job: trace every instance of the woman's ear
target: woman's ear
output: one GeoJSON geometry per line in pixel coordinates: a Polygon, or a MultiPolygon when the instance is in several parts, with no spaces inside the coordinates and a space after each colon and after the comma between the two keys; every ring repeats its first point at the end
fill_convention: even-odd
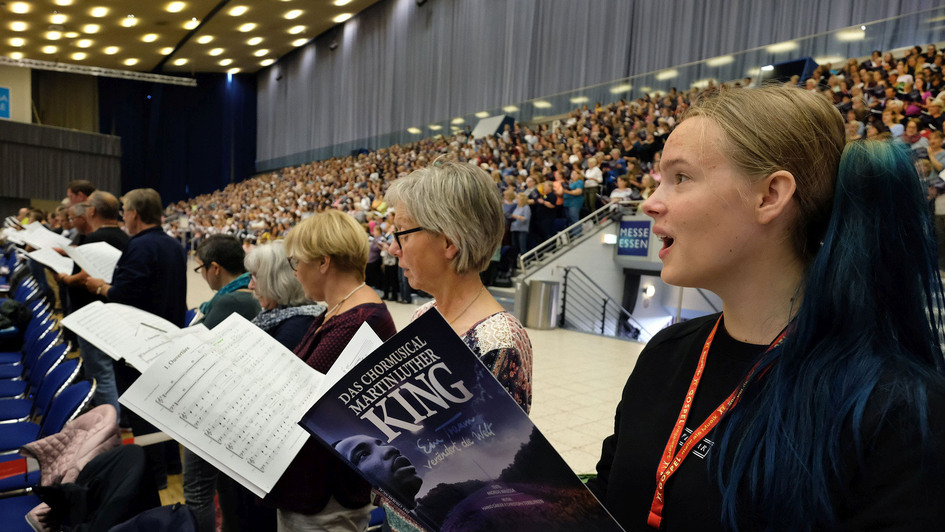
{"type": "Polygon", "coordinates": [[[763,224],[769,223],[779,218],[793,203],[793,199],[796,189],[796,182],[793,174],[784,170],[778,170],[754,185],[758,200],[756,205],[756,215],[759,222],[763,224]]]}
{"type": "Polygon", "coordinates": [[[324,274],[328,272],[330,265],[331,260],[330,256],[325,256],[320,259],[319,268],[320,273],[324,274]]]}
{"type": "Polygon", "coordinates": [[[458,248],[452,241],[445,237],[444,238],[446,245],[444,249],[445,256],[448,260],[452,260],[458,253],[458,248]]]}

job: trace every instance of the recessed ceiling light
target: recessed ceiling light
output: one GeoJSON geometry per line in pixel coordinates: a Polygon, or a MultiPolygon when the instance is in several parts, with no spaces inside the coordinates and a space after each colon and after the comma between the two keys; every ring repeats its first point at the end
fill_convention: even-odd
{"type": "Polygon", "coordinates": [[[188,30],[192,30],[198,27],[200,23],[196,18],[192,18],[192,19],[184,24],[183,27],[188,30]]]}
{"type": "Polygon", "coordinates": [[[865,39],[866,37],[864,29],[856,29],[846,30],[840,31],[836,33],[836,38],[841,41],[846,42],[856,41],[865,39]]]}
{"type": "Polygon", "coordinates": [[[180,58],[173,61],[173,64],[179,66],[183,65],[188,63],[189,60],[186,58],[180,58]]]}
{"type": "Polygon", "coordinates": [[[232,16],[240,16],[244,14],[248,11],[248,6],[235,6],[227,12],[232,16]]]}
{"type": "Polygon", "coordinates": [[[339,15],[338,15],[331,20],[335,21],[333,22],[340,23],[344,22],[349,19],[354,15],[351,13],[343,13],[339,15]]]}
{"type": "Polygon", "coordinates": [[[78,60],[84,60],[87,56],[87,54],[83,52],[76,52],[71,55],[71,59],[78,60]]]}
{"type": "Polygon", "coordinates": [[[17,60],[21,60],[24,56],[22,52],[11,52],[9,55],[10,58],[17,60]]]}
{"type": "Polygon", "coordinates": [[[227,69],[227,73],[232,75],[240,72],[240,68],[232,68],[228,70],[227,69]]]}
{"type": "Polygon", "coordinates": [[[15,13],[19,14],[23,14],[28,13],[31,9],[31,4],[24,2],[15,2],[10,5],[10,10],[15,13]]]}
{"type": "Polygon", "coordinates": [[[578,96],[570,98],[570,102],[576,104],[581,104],[589,102],[589,98],[585,96],[578,96]]]}
{"type": "Polygon", "coordinates": [[[172,47],[164,47],[159,50],[159,54],[162,55],[167,55],[171,54],[174,50],[174,48],[172,47]]]}
{"type": "Polygon", "coordinates": [[[429,127],[428,128],[432,130],[437,131],[442,129],[442,125],[432,124],[427,126],[429,127]]]}
{"type": "Polygon", "coordinates": [[[274,63],[275,60],[271,58],[267,58],[259,63],[263,66],[268,66],[274,63]]]}
{"type": "Polygon", "coordinates": [[[141,37],[142,42],[154,42],[158,39],[158,35],[157,34],[149,33],[151,34],[146,34],[141,37]]]}
{"type": "Polygon", "coordinates": [[[129,58],[122,62],[128,66],[132,66],[138,63],[139,60],[136,58],[129,58]]]}
{"type": "Polygon", "coordinates": [[[412,134],[419,134],[422,132],[419,128],[413,127],[411,127],[407,129],[408,132],[412,134]]]}
{"type": "Polygon", "coordinates": [[[475,116],[478,118],[486,118],[490,116],[488,112],[484,111],[479,112],[475,113],[475,116]]]}
{"type": "Polygon", "coordinates": [[[220,60],[219,63],[222,66],[227,66],[233,63],[233,60],[228,58],[226,59],[220,60]]]}
{"type": "Polygon", "coordinates": [[[132,27],[136,25],[138,21],[137,20],[134,15],[129,15],[122,19],[120,24],[125,27],[132,27]]]}
{"type": "Polygon", "coordinates": [[[726,55],[724,56],[720,56],[708,59],[705,61],[708,66],[716,67],[721,66],[732,63],[734,61],[734,57],[731,55],[726,55]]]}
{"type": "Polygon", "coordinates": [[[660,72],[656,74],[655,78],[658,80],[663,80],[672,79],[678,76],[678,71],[674,69],[669,69],[660,72]]]}
{"type": "Polygon", "coordinates": [[[108,46],[110,47],[106,47],[103,51],[106,55],[113,55],[117,53],[120,49],[119,47],[115,46],[108,46]]]}
{"type": "Polygon", "coordinates": [[[465,122],[464,118],[460,117],[455,117],[457,118],[452,119],[451,123],[454,124],[460,124],[465,123],[465,122]]]}
{"type": "Polygon", "coordinates": [[[169,12],[173,13],[177,13],[183,10],[186,4],[180,1],[175,1],[168,4],[165,9],[169,12]]]}
{"type": "Polygon", "coordinates": [[[214,37],[209,35],[203,35],[197,39],[197,42],[201,44],[206,44],[214,40],[214,37]]]}
{"type": "Polygon", "coordinates": [[[340,7],[348,4],[352,1],[350,0],[334,0],[333,3],[335,6],[339,6],[340,7]]]}
{"type": "Polygon", "coordinates": [[[253,23],[247,23],[240,25],[237,29],[241,32],[247,32],[251,31],[257,27],[257,24],[253,23]]]}
{"type": "Polygon", "coordinates": [[[75,38],[79,37],[79,33],[70,31],[72,32],[67,32],[63,35],[67,38],[75,38]]]}
{"type": "Polygon", "coordinates": [[[81,39],[77,41],[76,41],[75,45],[80,48],[88,48],[92,46],[93,42],[92,40],[88,39],[81,39]]]}
{"type": "Polygon", "coordinates": [[[622,84],[609,88],[609,92],[613,94],[619,94],[623,93],[628,92],[632,89],[632,85],[628,84],[622,84]]]}
{"type": "Polygon", "coordinates": [[[67,23],[68,18],[65,14],[59,13],[55,13],[48,18],[52,24],[59,24],[59,25],[67,23]]]}
{"type": "Polygon", "coordinates": [[[246,43],[251,46],[255,46],[259,44],[263,41],[263,37],[256,37],[249,39],[246,43]]]}
{"type": "Polygon", "coordinates": [[[510,106],[503,107],[503,111],[507,113],[513,113],[519,111],[519,108],[515,106],[510,105],[510,106]]]}
{"type": "Polygon", "coordinates": [[[16,22],[11,22],[9,26],[11,30],[19,32],[26,31],[28,28],[28,24],[24,22],[20,21],[14,21],[16,22]]]}
{"type": "Polygon", "coordinates": [[[289,33],[294,35],[297,34],[301,33],[305,31],[305,26],[294,26],[288,30],[289,33]]]}
{"type": "Polygon", "coordinates": [[[293,40],[291,44],[296,47],[302,46],[308,42],[308,40],[304,38],[293,40]]]}
{"type": "Polygon", "coordinates": [[[214,48],[209,51],[208,54],[212,56],[217,56],[221,55],[224,51],[224,49],[222,48],[214,48]]]}
{"type": "Polygon", "coordinates": [[[283,15],[285,19],[292,20],[299,17],[303,12],[304,11],[297,9],[295,9],[288,12],[283,15]]]}
{"type": "Polygon", "coordinates": [[[59,31],[48,31],[45,35],[46,39],[51,40],[57,40],[61,39],[62,35],[63,34],[59,31]]]}
{"type": "Polygon", "coordinates": [[[56,53],[58,47],[49,45],[48,46],[44,46],[41,50],[43,53],[50,54],[56,53]]]}
{"type": "Polygon", "coordinates": [[[94,7],[89,10],[89,14],[93,17],[98,18],[102,18],[106,16],[109,12],[109,8],[100,6],[98,7],[94,7]]]}
{"type": "Polygon", "coordinates": [[[54,3],[60,6],[67,6],[72,5],[73,1],[74,0],[55,0],[54,3]]]}
{"type": "Polygon", "coordinates": [[[100,29],[100,25],[96,24],[85,24],[82,29],[84,33],[91,34],[97,33],[100,29]]]}
{"type": "Polygon", "coordinates": [[[10,46],[16,47],[20,47],[24,46],[25,42],[26,42],[25,39],[18,37],[9,39],[10,46]]]}
{"type": "Polygon", "coordinates": [[[254,52],[254,56],[261,57],[267,55],[270,51],[267,49],[261,49],[254,52]]]}
{"type": "Polygon", "coordinates": [[[537,100],[532,102],[532,105],[537,108],[541,108],[543,109],[552,107],[552,103],[542,100],[537,100]]]}
{"type": "Polygon", "coordinates": [[[784,42],[773,44],[766,47],[766,50],[770,53],[781,53],[791,51],[798,48],[798,44],[792,40],[784,42]]]}

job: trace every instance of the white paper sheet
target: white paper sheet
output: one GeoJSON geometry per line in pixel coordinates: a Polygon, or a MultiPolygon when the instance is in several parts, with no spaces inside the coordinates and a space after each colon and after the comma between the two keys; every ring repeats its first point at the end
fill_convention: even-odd
{"type": "Polygon", "coordinates": [[[111,283],[114,270],[123,252],[105,242],[95,242],[76,247],[71,246],[64,248],[65,252],[84,270],[93,278],[104,279],[106,283],[111,283]]]}
{"type": "Polygon", "coordinates": [[[158,359],[122,396],[120,401],[159,428],[260,496],[270,491],[309,436],[298,424],[324,376],[308,366],[280,343],[238,314],[233,314],[208,333],[212,341],[206,344],[200,340],[202,333],[174,338],[156,350],[162,352],[158,359]]]}
{"type": "Polygon", "coordinates": [[[303,415],[335,384],[340,380],[356,365],[368,355],[384,343],[365,321],[359,328],[325,376],[319,389],[314,393],[310,403],[302,410],[303,415]]]}
{"type": "Polygon", "coordinates": [[[170,334],[179,332],[179,328],[162,318],[136,308],[121,304],[96,301],[85,306],[74,312],[62,320],[62,324],[97,347],[116,360],[123,360],[143,373],[157,357],[151,350],[167,342],[170,334]]]}
{"type": "Polygon", "coordinates": [[[57,273],[61,273],[69,275],[73,273],[74,266],[74,262],[71,258],[62,256],[51,248],[43,248],[27,253],[30,258],[48,267],[57,273]]]}
{"type": "Polygon", "coordinates": [[[69,239],[53,232],[47,229],[39,222],[34,222],[27,225],[21,235],[22,240],[34,248],[39,249],[50,247],[59,247],[64,249],[72,243],[69,239]]]}

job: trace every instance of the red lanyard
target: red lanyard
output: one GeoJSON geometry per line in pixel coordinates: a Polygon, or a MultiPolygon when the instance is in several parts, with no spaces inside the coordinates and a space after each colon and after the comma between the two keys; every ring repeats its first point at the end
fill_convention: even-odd
{"type": "MultiPolygon", "coordinates": [[[[757,368],[757,363],[740,384],[709,416],[687,439],[678,452],[674,453],[684,429],[699,384],[704,370],[709,350],[722,318],[720,316],[705,342],[699,361],[676,423],[664,450],[657,472],[657,484],[647,521],[648,526],[658,529],[660,528],[665,497],[664,493],[667,480],[674,474],[696,444],[712,431],[727,411],[737,404],[757,368]]],[[[787,332],[787,327],[772,343],[765,352],[769,351],[782,342],[787,332]]]]}

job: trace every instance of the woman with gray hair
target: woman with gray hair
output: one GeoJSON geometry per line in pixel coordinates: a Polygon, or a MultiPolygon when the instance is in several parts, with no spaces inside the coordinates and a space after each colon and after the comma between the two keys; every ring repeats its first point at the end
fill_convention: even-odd
{"type": "Polygon", "coordinates": [[[299,344],[315,317],[324,313],[326,306],[319,304],[314,304],[307,300],[302,287],[288,262],[284,242],[280,240],[257,247],[246,256],[244,263],[247,270],[251,275],[249,287],[262,307],[262,311],[253,319],[253,323],[267,332],[291,351],[299,344]]]}
{"type": "MultiPolygon", "coordinates": [[[[532,353],[531,343],[522,324],[499,304],[483,285],[479,273],[486,269],[503,236],[505,222],[499,196],[489,175],[478,167],[465,163],[446,162],[421,169],[395,181],[387,191],[387,203],[395,208],[395,233],[388,251],[397,258],[411,287],[432,294],[435,300],[417,309],[414,318],[435,307],[467,345],[491,371],[526,413],[530,410],[532,353]]],[[[386,508],[389,523],[393,531],[423,530],[397,506],[381,498],[379,503],[386,508]]]]}

